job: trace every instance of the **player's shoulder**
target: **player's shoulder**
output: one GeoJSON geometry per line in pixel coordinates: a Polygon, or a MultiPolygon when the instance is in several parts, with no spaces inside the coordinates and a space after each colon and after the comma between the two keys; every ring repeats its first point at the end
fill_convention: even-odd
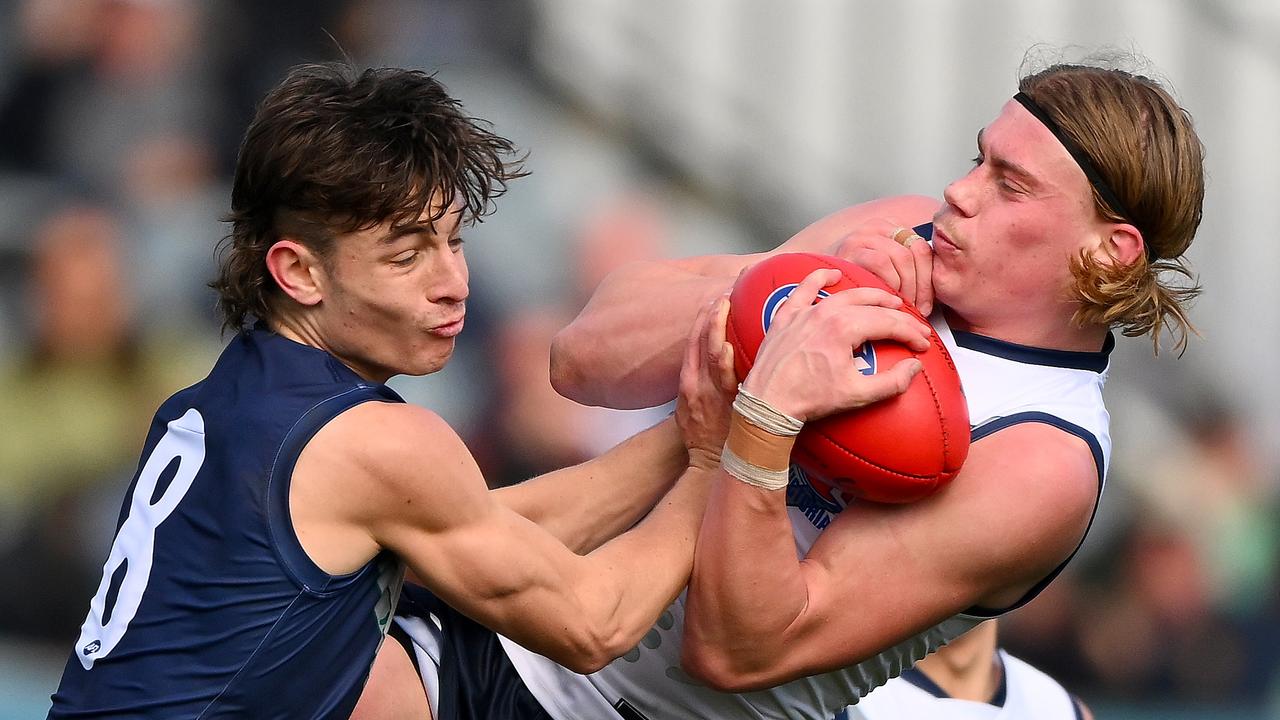
{"type": "Polygon", "coordinates": [[[472,470],[474,462],[460,437],[442,417],[428,409],[407,403],[363,402],[341,412],[317,433],[304,451],[309,466],[340,478],[345,488],[364,486],[375,498],[384,494],[398,494],[412,485],[421,490],[425,478],[446,481],[454,473],[472,470]]]}
{"type": "MultiPolygon", "coordinates": [[[[1090,444],[1078,435],[1062,427],[1047,415],[1043,420],[1032,419],[1003,427],[985,436],[971,447],[971,458],[976,452],[982,464],[1020,469],[1020,475],[1066,482],[1065,492],[1085,491],[1086,498],[1097,494],[1097,470],[1090,444]]],[[[1055,487],[1063,487],[1063,482],[1055,482],[1055,487]]]]}
{"type": "Polygon", "coordinates": [[[839,209],[810,224],[791,237],[783,246],[790,251],[821,252],[834,242],[872,221],[886,221],[906,227],[928,222],[940,206],[940,202],[932,198],[916,195],[906,195],[877,199],[839,209]]]}
{"type": "Polygon", "coordinates": [[[408,403],[364,402],[347,409],[334,418],[327,429],[331,440],[357,457],[376,466],[396,466],[403,461],[441,460],[466,450],[457,432],[438,414],[424,407],[408,403]]]}
{"type": "Polygon", "coordinates": [[[1063,530],[1085,526],[1095,506],[1100,488],[1093,450],[1085,440],[1052,424],[1043,422],[1026,422],[1005,427],[973,444],[958,480],[964,479],[960,487],[970,484],[991,498],[1005,498],[1004,503],[1017,510],[1006,517],[1024,516],[1027,522],[1033,524],[1047,521],[1063,530]]]}
{"type": "Polygon", "coordinates": [[[1007,427],[972,445],[964,467],[946,490],[952,497],[953,514],[999,518],[1001,522],[982,525],[980,533],[987,551],[974,566],[989,578],[1004,578],[981,603],[985,607],[1004,607],[1017,600],[1026,589],[1049,574],[1075,550],[1088,528],[1101,489],[1091,450],[1083,440],[1046,423],[1025,423],[1007,427]]]}

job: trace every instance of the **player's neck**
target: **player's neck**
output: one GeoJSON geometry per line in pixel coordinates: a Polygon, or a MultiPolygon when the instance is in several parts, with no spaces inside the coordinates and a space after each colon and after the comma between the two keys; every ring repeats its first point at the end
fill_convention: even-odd
{"type": "Polygon", "coordinates": [[[915,666],[952,698],[983,702],[989,702],[994,698],[1003,676],[1003,667],[998,655],[996,629],[993,623],[988,622],[978,626],[922,660],[915,666]]]}
{"type": "Polygon", "coordinates": [[[917,667],[952,698],[986,703],[995,698],[1003,676],[1003,667],[997,655],[993,653],[984,653],[969,659],[970,663],[964,664],[958,663],[954,657],[926,658],[934,661],[927,664],[923,660],[917,667]]]}
{"type": "Polygon", "coordinates": [[[1104,326],[1092,325],[1080,328],[1067,321],[1059,322],[1036,321],[1028,318],[1007,318],[988,320],[961,317],[948,308],[944,308],[945,319],[952,329],[976,334],[1011,343],[1038,348],[1077,352],[1100,352],[1104,346],[1108,331],[1104,326]]]}
{"type": "Polygon", "coordinates": [[[324,339],[323,334],[305,317],[291,316],[287,314],[283,314],[268,322],[269,329],[281,336],[295,342],[322,350],[328,353],[364,379],[382,383],[389,379],[390,375],[376,372],[350,360],[334,350],[324,339]]]}

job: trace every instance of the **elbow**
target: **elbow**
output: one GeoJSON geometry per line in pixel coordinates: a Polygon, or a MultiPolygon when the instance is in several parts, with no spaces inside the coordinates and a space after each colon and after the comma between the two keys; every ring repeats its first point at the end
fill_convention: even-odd
{"type": "Polygon", "coordinates": [[[616,656],[601,652],[586,654],[577,654],[573,657],[559,663],[573,672],[583,675],[588,675],[596,672],[607,666],[616,656]]]}
{"type": "Polygon", "coordinates": [[[638,644],[638,638],[630,638],[611,622],[603,626],[594,626],[584,621],[575,626],[566,627],[563,635],[564,645],[558,653],[560,657],[547,656],[552,660],[574,672],[585,675],[597,672],[638,644]]]}
{"type": "Polygon", "coordinates": [[[738,654],[724,652],[720,649],[698,642],[686,635],[682,650],[681,664],[685,672],[694,679],[714,690],[727,693],[741,693],[768,687],[772,685],[762,671],[754,671],[743,662],[744,658],[738,654]]]}
{"type": "Polygon", "coordinates": [[[577,329],[575,324],[571,324],[554,335],[550,350],[550,380],[553,387],[560,395],[583,404],[597,404],[591,394],[585,370],[590,365],[590,359],[584,356],[590,345],[582,339],[582,333],[577,329]]]}

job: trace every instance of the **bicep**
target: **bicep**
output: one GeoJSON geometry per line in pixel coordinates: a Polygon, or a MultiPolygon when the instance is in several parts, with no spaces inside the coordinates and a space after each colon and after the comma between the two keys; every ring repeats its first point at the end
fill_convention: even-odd
{"type": "Polygon", "coordinates": [[[591,582],[599,565],[577,555],[533,523],[499,503],[489,491],[470,453],[447,423],[425,409],[405,404],[366,403],[341,414],[316,436],[307,477],[310,490],[300,507],[308,513],[314,541],[330,551],[357,545],[365,563],[380,548],[391,551],[405,563],[417,579],[445,601],[486,626],[562,663],[594,661],[613,649],[599,639],[612,629],[607,621],[616,604],[614,585],[591,582]]]}
{"type": "Polygon", "coordinates": [[[460,498],[477,501],[445,522],[433,522],[431,527],[412,520],[387,523],[379,533],[379,541],[403,559],[416,576],[446,602],[485,625],[521,641],[529,629],[553,623],[556,614],[573,610],[572,601],[564,592],[576,584],[575,555],[528,520],[487,498],[460,498]]]}
{"type": "Polygon", "coordinates": [[[700,309],[722,294],[737,276],[728,266],[746,264],[745,256],[706,256],[684,260],[634,263],[615,271],[603,281],[579,315],[554,337],[551,348],[551,379],[553,387],[563,395],[584,404],[630,409],[660,405],[676,396],[678,374],[688,331],[700,309]]]}
{"type": "Polygon", "coordinates": [[[572,609],[567,589],[574,586],[576,575],[583,572],[581,558],[533,523],[498,502],[486,486],[477,465],[458,437],[435,417],[414,433],[417,442],[396,442],[397,449],[383,448],[372,471],[369,505],[365,509],[369,531],[378,545],[394,552],[422,582],[445,601],[483,623],[519,638],[521,625],[536,626],[546,621],[551,612],[572,609]]]}

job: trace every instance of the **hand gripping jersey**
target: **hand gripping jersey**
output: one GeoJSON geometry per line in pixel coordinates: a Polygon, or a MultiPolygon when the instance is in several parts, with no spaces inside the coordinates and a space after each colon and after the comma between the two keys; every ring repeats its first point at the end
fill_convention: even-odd
{"type": "MultiPolygon", "coordinates": [[[[678,718],[807,718],[825,720],[912,665],[921,658],[977,624],[1028,602],[1061,570],[1061,565],[1010,609],[971,608],[857,665],[793,681],[772,689],[738,694],[719,693],[699,684],[680,669],[684,596],[667,610],[635,649],[589,677],[575,674],[503,638],[503,646],[527,686],[547,710],[558,719],[623,717],[627,720],[678,718]]],[[[951,354],[961,377],[970,411],[972,440],[976,443],[1002,429],[1021,423],[1046,423],[1082,438],[1093,451],[1101,491],[1110,451],[1109,420],[1101,395],[1114,338],[1108,336],[1104,349],[1097,353],[1056,351],[1023,346],[950,329],[937,312],[931,320],[951,354]]],[[[820,533],[845,506],[847,499],[819,494],[794,465],[786,497],[798,555],[805,555],[820,533]]]]}
{"type": "Polygon", "coordinates": [[[169,718],[347,718],[356,703],[398,595],[403,568],[386,552],[351,574],[331,577],[309,560],[292,528],[288,504],[291,475],[300,451],[320,428],[344,410],[366,401],[403,402],[391,389],[361,379],[329,354],[261,329],[241,333],[229,344],[205,380],[170,397],[155,414],[134,480],[124,500],[115,539],[100,584],[53,701],[50,718],[108,717],[169,718]]]}
{"type": "Polygon", "coordinates": [[[1082,717],[1077,700],[1054,679],[1027,663],[1000,650],[999,657],[1003,670],[1000,688],[991,702],[979,702],[952,698],[919,670],[913,668],[870,693],[857,704],[836,715],[835,720],[1077,720],[1082,717]]]}

